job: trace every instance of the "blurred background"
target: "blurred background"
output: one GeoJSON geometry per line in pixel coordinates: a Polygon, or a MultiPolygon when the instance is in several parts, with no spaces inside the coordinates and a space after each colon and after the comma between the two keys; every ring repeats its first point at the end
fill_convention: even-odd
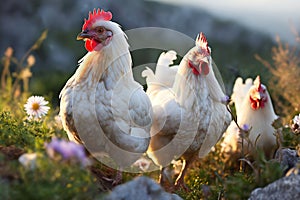
{"type": "MultiPolygon", "coordinates": [[[[1,39],[0,52],[2,56],[8,47],[13,47],[16,58],[21,58],[34,43],[44,30],[48,30],[47,37],[39,49],[33,52],[37,62],[32,69],[33,76],[30,80],[30,90],[33,94],[40,95],[49,94],[55,106],[59,101],[58,96],[60,91],[69,77],[73,74],[77,67],[77,62],[86,52],[83,41],[76,41],[76,36],[80,32],[84,19],[88,17],[88,11],[98,7],[113,12],[113,20],[121,25],[124,31],[140,27],[159,27],[172,29],[187,35],[194,39],[200,31],[204,32],[212,49],[214,59],[223,78],[227,94],[230,95],[234,81],[237,76],[254,78],[261,74],[262,82],[267,84],[272,75],[269,68],[264,65],[258,60],[256,55],[268,62],[272,62],[272,48],[277,45],[276,36],[280,38],[283,44],[287,43],[290,46],[299,46],[297,32],[300,28],[300,3],[296,0],[287,0],[283,1],[277,0],[246,0],[242,1],[234,0],[223,1],[219,0],[191,0],[187,1],[181,0],[153,0],[149,1],[131,0],[111,0],[107,1],[91,0],[82,1],[78,0],[25,0],[21,1],[11,0],[1,4],[0,12],[0,35],[1,39]]],[[[155,50],[151,51],[132,52],[134,65],[151,62],[155,63],[162,50],[155,50]]]]}

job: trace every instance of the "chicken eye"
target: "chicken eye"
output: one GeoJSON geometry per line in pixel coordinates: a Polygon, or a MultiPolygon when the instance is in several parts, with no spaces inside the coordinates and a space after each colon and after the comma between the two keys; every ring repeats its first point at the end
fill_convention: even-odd
{"type": "Polygon", "coordinates": [[[97,27],[96,30],[98,33],[103,33],[105,29],[102,27],[97,27]]]}

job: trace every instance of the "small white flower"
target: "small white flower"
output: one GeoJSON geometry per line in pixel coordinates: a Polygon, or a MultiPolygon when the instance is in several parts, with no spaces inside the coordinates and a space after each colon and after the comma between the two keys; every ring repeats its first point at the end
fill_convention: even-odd
{"type": "Polygon", "coordinates": [[[141,158],[139,159],[132,165],[135,166],[139,167],[142,171],[146,172],[149,168],[151,163],[151,161],[145,158],[141,158]]]}
{"type": "Polygon", "coordinates": [[[19,160],[20,163],[25,167],[32,170],[35,169],[36,165],[37,154],[35,153],[26,153],[22,155],[21,155],[18,160],[19,160]]]}
{"type": "Polygon", "coordinates": [[[293,118],[292,123],[292,130],[297,134],[299,134],[300,132],[300,114],[298,115],[297,115],[293,118]]]}
{"type": "Polygon", "coordinates": [[[26,104],[24,105],[26,112],[29,116],[29,118],[38,119],[42,117],[43,116],[45,116],[50,108],[51,107],[46,106],[48,103],[48,101],[45,101],[44,97],[40,96],[32,96],[30,97],[29,97],[26,104]]]}
{"type": "Polygon", "coordinates": [[[296,125],[300,126],[300,114],[298,115],[296,115],[293,119],[293,124],[298,124],[296,125]]]}

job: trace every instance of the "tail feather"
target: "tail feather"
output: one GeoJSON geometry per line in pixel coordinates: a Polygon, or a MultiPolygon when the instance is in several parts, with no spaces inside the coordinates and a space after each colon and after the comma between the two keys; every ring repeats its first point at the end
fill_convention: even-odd
{"type": "Polygon", "coordinates": [[[249,90],[253,84],[253,79],[249,78],[248,77],[245,81],[245,83],[243,83],[243,79],[240,77],[238,77],[235,82],[233,89],[233,93],[231,97],[232,100],[235,104],[236,112],[239,113],[240,113],[242,105],[243,102],[246,97],[247,94],[249,90]]]}
{"type": "Polygon", "coordinates": [[[170,66],[177,57],[175,51],[171,50],[170,51],[161,53],[160,57],[158,59],[155,74],[153,72],[150,68],[146,67],[146,69],[142,72],[142,76],[146,77],[146,81],[149,88],[150,85],[159,85],[163,87],[168,87],[168,88],[172,87],[178,68],[178,66],[174,66],[170,67],[170,66]]]}
{"type": "MultiPolygon", "coordinates": [[[[160,57],[158,59],[157,64],[158,66],[162,66],[164,69],[164,67],[168,67],[173,64],[173,61],[176,60],[177,56],[175,55],[177,55],[175,51],[171,50],[170,51],[161,53],[160,57]]],[[[156,72],[158,72],[157,69],[156,72]]]]}
{"type": "Polygon", "coordinates": [[[142,71],[142,77],[145,77],[146,79],[147,84],[155,81],[155,75],[153,71],[148,67],[146,67],[146,69],[142,71]]]}

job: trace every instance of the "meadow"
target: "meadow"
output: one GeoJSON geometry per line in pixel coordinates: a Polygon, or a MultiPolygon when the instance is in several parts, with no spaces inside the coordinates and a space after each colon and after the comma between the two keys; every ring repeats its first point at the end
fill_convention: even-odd
{"type": "MultiPolygon", "coordinates": [[[[53,102],[51,94],[39,94],[43,101],[40,107],[48,107],[40,113],[30,112],[25,108],[29,98],[36,95],[31,91],[30,81],[35,74],[31,71],[35,64],[35,58],[33,53],[37,51],[47,36],[47,32],[43,32],[37,40],[29,49],[21,59],[14,57],[14,50],[8,47],[1,59],[0,124],[0,199],[102,199],[112,187],[103,182],[103,177],[112,177],[115,171],[94,160],[92,164],[87,165],[81,160],[87,158],[82,153],[79,147],[74,147],[76,153],[68,155],[62,150],[52,148],[50,144],[60,141],[64,141],[64,145],[69,145],[66,133],[63,129],[58,116],[59,106],[53,102]],[[26,153],[35,155],[34,161],[20,162],[20,156],[26,153]]],[[[220,151],[220,147],[218,143],[207,157],[194,163],[187,173],[186,181],[192,192],[178,191],[173,191],[184,199],[247,199],[253,189],[264,186],[284,176],[285,170],[276,159],[266,160],[262,152],[257,151],[254,160],[248,160],[247,155],[235,163],[227,163],[220,151]]],[[[294,117],[300,113],[300,86],[298,79],[300,72],[300,62],[299,49],[280,42],[279,37],[277,43],[270,53],[272,60],[268,62],[258,55],[255,57],[268,69],[271,78],[267,84],[273,99],[273,103],[280,118],[274,124],[278,138],[278,148],[288,148],[300,151],[299,121],[295,122],[294,117]]],[[[127,182],[137,176],[145,175],[157,180],[158,171],[149,173],[139,174],[124,173],[123,182],[127,182]]]]}

